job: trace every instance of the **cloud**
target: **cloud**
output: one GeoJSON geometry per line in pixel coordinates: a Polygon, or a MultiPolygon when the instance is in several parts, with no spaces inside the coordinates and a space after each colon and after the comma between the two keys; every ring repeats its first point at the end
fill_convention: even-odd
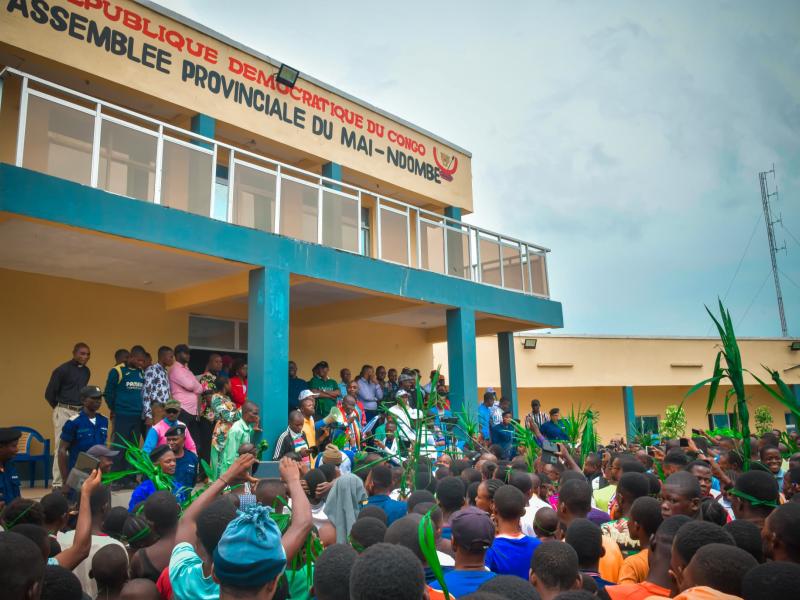
{"type": "MultiPolygon", "coordinates": [[[[800,237],[800,25],[800,2],[771,2],[768,10],[756,3],[726,2],[616,3],[612,5],[589,2],[427,3],[377,4],[359,0],[339,4],[238,2],[236,12],[209,1],[169,2],[165,4],[298,68],[472,150],[475,211],[466,220],[552,248],[550,270],[552,295],[563,303],[567,332],[703,335],[709,322],[702,307],[726,291],[761,210],[757,173],[775,164],[781,196],[773,201],[788,230],[800,237]]],[[[779,334],[772,281],[760,288],[769,267],[764,223],[758,227],[727,301],[744,335],[779,334]]],[[[781,268],[794,282],[800,282],[800,248],[778,225],[778,237],[787,239],[787,253],[778,257],[781,268]]],[[[800,336],[800,287],[784,281],[784,298],[791,332],[800,336]]]]}

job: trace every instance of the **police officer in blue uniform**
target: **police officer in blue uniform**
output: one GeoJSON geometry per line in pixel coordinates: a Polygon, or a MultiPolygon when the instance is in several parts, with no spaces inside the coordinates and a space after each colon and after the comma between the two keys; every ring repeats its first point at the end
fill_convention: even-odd
{"type": "Polygon", "coordinates": [[[9,428],[0,428],[0,508],[10,503],[11,501],[20,496],[20,480],[16,470],[12,462],[16,456],[18,451],[17,447],[21,433],[17,430],[9,428]]]}
{"type": "Polygon", "coordinates": [[[186,425],[181,424],[172,427],[165,432],[165,437],[168,445],[175,455],[176,459],[176,470],[174,476],[174,481],[176,485],[190,490],[194,488],[196,482],[198,471],[198,455],[184,448],[185,442],[186,425]]]}
{"type": "Polygon", "coordinates": [[[107,418],[97,412],[102,404],[103,391],[97,386],[84,386],[80,392],[80,398],[82,405],[82,410],[66,422],[62,429],[58,453],[58,462],[62,478],[65,482],[75,463],[80,452],[86,452],[94,446],[107,444],[109,422],[107,418]]]}

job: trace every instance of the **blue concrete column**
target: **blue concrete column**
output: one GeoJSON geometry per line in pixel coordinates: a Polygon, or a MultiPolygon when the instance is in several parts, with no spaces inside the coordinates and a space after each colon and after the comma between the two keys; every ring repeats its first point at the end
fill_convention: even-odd
{"type": "Polygon", "coordinates": [[[456,220],[461,220],[462,216],[462,210],[458,207],[449,206],[445,208],[444,213],[446,217],[456,220]]]}
{"type": "Polygon", "coordinates": [[[446,315],[448,354],[449,385],[451,408],[453,412],[467,411],[477,414],[477,372],[476,349],[475,316],[474,310],[461,308],[447,310],[446,315]]]}
{"type": "Polygon", "coordinates": [[[501,392],[503,397],[511,401],[511,409],[515,419],[519,413],[518,406],[518,397],[516,379],[514,344],[513,332],[500,332],[497,335],[501,392]]]}
{"type": "MultiPolygon", "coordinates": [[[[322,176],[338,181],[342,181],[342,166],[337,163],[329,162],[322,165],[322,176]]],[[[337,191],[341,191],[341,186],[340,186],[326,182],[323,185],[337,191]]]]}
{"type": "Polygon", "coordinates": [[[330,162],[323,164],[322,169],[322,176],[339,181],[342,181],[342,166],[337,163],[330,162]]]}
{"type": "Polygon", "coordinates": [[[288,407],[289,315],[289,297],[290,293],[289,272],[284,270],[259,268],[249,272],[248,327],[248,398],[259,405],[261,409],[262,438],[266,440],[272,449],[279,435],[286,428],[288,407]]]}
{"type": "MultiPolygon", "coordinates": [[[[206,137],[211,138],[215,138],[215,127],[216,123],[215,119],[203,114],[196,114],[191,119],[191,123],[190,127],[192,132],[197,133],[206,137]]],[[[196,144],[206,148],[211,149],[211,144],[203,141],[195,141],[196,144]]]]}
{"type": "Polygon", "coordinates": [[[634,391],[632,386],[623,386],[622,391],[626,436],[629,440],[633,436],[636,426],[636,419],[634,397],[634,391]]]}

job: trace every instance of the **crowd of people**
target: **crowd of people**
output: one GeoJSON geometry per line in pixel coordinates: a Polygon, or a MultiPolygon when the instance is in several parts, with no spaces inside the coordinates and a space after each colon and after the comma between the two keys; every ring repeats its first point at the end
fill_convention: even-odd
{"type": "Polygon", "coordinates": [[[246,364],[227,367],[217,354],[198,378],[188,370],[189,348],[159,349],[157,363],[146,365],[146,351],[135,347],[111,369],[105,390],[88,384],[88,347],[78,344],[71,363],[55,369],[45,397],[57,409],[81,408],[62,420],[58,452],[60,484],[39,501],[21,498],[14,488],[13,458],[20,433],[0,428],[0,470],[4,505],[0,514],[0,588],[9,599],[154,599],[429,600],[447,599],[635,600],[664,597],[686,600],[757,600],[789,597],[800,588],[800,454],[790,454],[774,432],[749,440],[701,435],[642,448],[618,438],[588,453],[567,445],[558,408],[543,413],[537,400],[520,422],[540,443],[537,449],[518,443],[508,403],[488,389],[477,411],[478,432],[464,431],[449,412],[447,384],[434,373],[424,386],[415,370],[364,367],[355,380],[343,368],[340,383],[328,377],[328,363],[318,363],[309,382],[298,378],[296,365],[289,363],[288,427],[261,459],[259,406],[247,398],[246,364]],[[101,481],[104,473],[134,488],[128,507],[112,507],[110,486],[101,481]],[[99,413],[104,397],[129,446],[108,446],[109,421],[99,413]],[[81,454],[94,458],[97,464],[72,488],[81,454]],[[209,469],[197,468],[206,444],[209,469]],[[743,470],[743,453],[751,453],[750,470],[743,470]],[[277,466],[277,473],[261,474],[264,464],[277,466]],[[142,377],[137,399],[134,370],[142,377]]]}

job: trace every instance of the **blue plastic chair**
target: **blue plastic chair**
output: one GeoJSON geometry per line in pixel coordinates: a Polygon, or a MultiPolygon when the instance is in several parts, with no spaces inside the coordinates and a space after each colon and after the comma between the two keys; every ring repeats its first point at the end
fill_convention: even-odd
{"type": "Polygon", "coordinates": [[[15,463],[29,463],[30,481],[30,487],[34,487],[37,463],[42,463],[44,467],[44,487],[48,488],[51,474],[50,467],[50,440],[44,438],[37,430],[24,426],[14,426],[10,428],[20,432],[21,436],[18,442],[19,451],[14,460],[15,463]],[[35,440],[42,444],[43,448],[42,454],[31,454],[31,440],[35,440]]]}

